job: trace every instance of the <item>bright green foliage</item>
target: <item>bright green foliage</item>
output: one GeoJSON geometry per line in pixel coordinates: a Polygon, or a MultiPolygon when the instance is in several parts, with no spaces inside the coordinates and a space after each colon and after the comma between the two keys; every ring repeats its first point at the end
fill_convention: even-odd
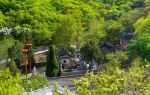
{"type": "Polygon", "coordinates": [[[127,71],[120,69],[116,66],[112,66],[113,70],[110,70],[109,66],[108,66],[106,71],[102,71],[95,75],[93,73],[89,73],[85,75],[86,76],[77,81],[75,81],[75,88],[78,94],[79,95],[108,95],[125,94],[134,94],[136,93],[142,95],[148,95],[149,93],[150,85],[150,81],[149,83],[150,76],[148,75],[148,71],[143,67],[139,67],[140,61],[136,60],[132,63],[134,65],[127,71]]]}
{"type": "Polygon", "coordinates": [[[139,57],[143,59],[144,60],[150,61],[149,50],[150,52],[150,26],[149,28],[150,24],[150,16],[148,15],[145,19],[143,18],[139,19],[135,24],[135,29],[136,27],[135,34],[137,35],[137,39],[132,41],[130,45],[129,44],[129,49],[130,55],[134,57],[135,59],[135,57],[139,57]]]}
{"type": "Polygon", "coordinates": [[[20,86],[21,81],[19,76],[17,74],[15,77],[11,75],[11,71],[10,73],[9,68],[4,69],[6,70],[0,71],[0,95],[22,95],[23,93],[23,89],[21,85],[20,86]]]}
{"type": "Polygon", "coordinates": [[[56,82],[55,81],[53,85],[55,88],[55,93],[54,91],[52,95],[59,95],[60,94],[58,90],[58,87],[56,82]]]}
{"type": "MultiPolygon", "coordinates": [[[[105,20],[114,19],[114,20],[118,19],[121,15],[123,13],[130,11],[135,1],[127,0],[110,0],[101,0],[103,1],[95,0],[75,0],[77,1],[71,0],[54,0],[56,1],[50,0],[28,0],[24,1],[12,0],[14,1],[7,0],[3,0],[1,1],[0,2],[0,17],[1,15],[0,22],[0,27],[3,27],[8,26],[13,28],[17,26],[19,26],[22,28],[30,28],[33,32],[33,40],[35,45],[37,46],[41,45],[45,45],[44,41],[45,42],[49,39],[50,39],[52,35],[56,28],[62,22],[59,22],[60,18],[63,19],[66,17],[70,16],[71,14],[80,13],[81,22],[86,31],[88,24],[92,21],[97,19],[104,18],[105,20]]],[[[76,24],[79,25],[80,27],[80,24],[76,24]]],[[[71,31],[73,31],[72,28],[71,31]]]]}
{"type": "Polygon", "coordinates": [[[142,18],[138,20],[135,24],[136,31],[135,32],[136,34],[142,36],[140,35],[145,35],[150,34],[150,16],[149,14],[146,18],[142,18]]]}
{"type": "Polygon", "coordinates": [[[124,64],[122,63],[128,59],[128,56],[126,52],[116,51],[118,52],[110,53],[106,54],[106,58],[108,61],[105,65],[106,67],[110,67],[108,68],[113,71],[114,69],[114,67],[122,68],[123,65],[127,65],[129,64],[124,64]]]}
{"type": "Polygon", "coordinates": [[[54,10],[51,5],[49,0],[39,1],[41,0],[35,1],[36,0],[26,1],[18,1],[14,0],[16,1],[3,1],[0,3],[4,6],[1,8],[4,14],[8,16],[8,19],[4,21],[8,22],[7,23],[7,26],[12,27],[18,26],[18,25],[23,28],[27,27],[33,30],[34,34],[34,39],[33,39],[36,45],[38,45],[40,44],[40,40],[41,42],[45,41],[51,37],[51,33],[53,25],[56,25],[51,23],[56,20],[55,19],[57,13],[52,11],[53,10],[54,10]],[[3,9],[4,8],[6,9],[3,9]]]}
{"type": "Polygon", "coordinates": [[[12,76],[16,76],[19,72],[19,71],[17,67],[15,62],[13,61],[11,61],[7,63],[7,65],[9,68],[10,72],[12,76]]]}
{"type": "Polygon", "coordinates": [[[55,44],[64,46],[65,47],[69,47],[71,45],[75,45],[73,44],[77,45],[78,42],[79,44],[82,34],[82,28],[81,21],[77,21],[73,15],[68,15],[66,16],[62,16],[60,20],[60,24],[56,27],[56,31],[53,36],[54,42],[55,44]]]}
{"type": "Polygon", "coordinates": [[[46,75],[47,77],[51,77],[58,76],[59,72],[59,65],[56,55],[56,49],[54,45],[50,45],[47,57],[47,61],[46,70],[46,75]]]}
{"type": "Polygon", "coordinates": [[[104,30],[105,30],[107,34],[105,38],[107,40],[104,40],[110,43],[115,45],[116,44],[119,42],[119,36],[120,32],[124,31],[123,30],[123,27],[121,23],[111,20],[107,21],[104,25],[104,30]]]}
{"type": "Polygon", "coordinates": [[[90,22],[88,28],[88,30],[86,32],[84,37],[85,43],[88,43],[92,41],[93,42],[99,43],[100,40],[104,37],[105,37],[105,33],[103,29],[102,29],[104,21],[103,22],[103,18],[102,20],[95,20],[90,22]]]}
{"type": "Polygon", "coordinates": [[[150,53],[149,55],[150,51],[150,37],[147,33],[147,35],[143,35],[138,37],[136,40],[132,41],[132,43],[128,46],[129,48],[130,55],[132,55],[135,59],[135,57],[139,57],[143,59],[144,60],[150,61],[150,55],[149,57],[150,53]]]}
{"type": "MultiPolygon", "coordinates": [[[[17,40],[22,41],[23,36],[22,33],[26,27],[32,30],[31,36],[35,47],[39,46],[43,46],[47,45],[48,40],[52,39],[56,45],[60,48],[64,47],[69,50],[70,46],[73,45],[77,47],[81,46],[81,52],[85,58],[86,61],[92,61],[92,59],[102,59],[102,55],[100,51],[99,44],[102,42],[104,42],[119,46],[118,43],[120,38],[118,34],[128,27],[134,31],[135,29],[136,39],[129,46],[129,56],[139,57],[143,60],[150,61],[149,52],[150,52],[149,48],[150,37],[149,33],[150,27],[150,17],[148,13],[150,12],[150,8],[149,4],[150,0],[0,0],[0,28],[7,27],[12,28],[12,38],[4,35],[0,35],[0,59],[6,59],[7,57],[12,60],[14,60],[18,67],[23,62],[23,58],[21,50],[23,47],[22,43],[17,40]],[[14,44],[14,40],[18,41],[14,44]]],[[[108,62],[104,65],[108,67],[108,71],[100,73],[95,76],[91,74],[85,76],[87,77],[80,81],[82,85],[77,87],[78,93],[82,95],[88,95],[92,94],[94,95],[101,94],[99,95],[128,94],[134,91],[137,93],[143,94],[147,93],[149,85],[148,81],[139,81],[145,74],[146,70],[144,70],[144,67],[139,68],[139,66],[133,66],[127,71],[121,69],[126,63],[127,58],[126,53],[120,52],[108,54],[107,53],[106,58],[108,62]],[[92,82],[87,78],[91,77],[92,82]]],[[[55,47],[51,45],[48,53],[46,75],[49,76],[57,76],[59,71],[59,65],[56,56],[55,47]]],[[[10,68],[11,74],[17,76],[16,68],[13,62],[10,62],[10,68]]],[[[40,84],[36,86],[37,83],[35,78],[33,86],[32,84],[33,89],[37,89],[44,86],[40,84]]],[[[24,87],[28,92],[31,89],[28,89],[28,85],[31,85],[30,81],[25,81],[24,87]]],[[[34,62],[33,51],[30,56],[34,62]]],[[[7,84],[7,77],[3,85],[7,84]]],[[[11,94],[15,93],[15,89],[13,93],[10,89],[11,94]]],[[[139,64],[143,64],[143,62],[139,62],[139,64]]],[[[8,95],[9,91],[5,94],[8,95]]],[[[41,81],[43,79],[38,79],[41,81]]],[[[10,87],[14,89],[16,88],[10,87]]],[[[1,88],[0,93],[1,95],[1,88]]]]}
{"type": "Polygon", "coordinates": [[[10,38],[2,40],[0,40],[0,58],[6,58],[8,53],[7,50],[9,48],[14,44],[14,40],[10,38]]]}
{"type": "Polygon", "coordinates": [[[4,27],[6,17],[5,16],[0,10],[0,18],[1,16],[0,21],[0,27],[1,29],[3,25],[4,27]]]}
{"type": "Polygon", "coordinates": [[[30,92],[32,88],[32,90],[34,90],[41,89],[41,88],[49,86],[49,83],[47,79],[41,76],[33,76],[27,80],[26,79],[21,81],[23,82],[21,84],[26,92],[30,92]]]}
{"type": "Polygon", "coordinates": [[[15,41],[14,45],[10,48],[8,50],[8,56],[12,61],[13,59],[16,64],[18,68],[19,67],[21,63],[22,65],[23,61],[23,54],[21,50],[23,49],[23,44],[21,42],[17,41],[15,41]]]}
{"type": "Polygon", "coordinates": [[[143,11],[142,13],[141,10],[133,10],[131,11],[126,13],[122,13],[124,14],[119,18],[120,23],[121,21],[123,25],[126,26],[132,26],[132,24],[134,24],[137,20],[138,19],[143,15],[143,11]]]}
{"type": "Polygon", "coordinates": [[[85,34],[83,40],[84,38],[84,43],[82,49],[81,47],[81,51],[83,55],[87,61],[92,61],[92,59],[96,59],[100,58],[101,53],[99,47],[99,43],[104,36],[105,38],[105,33],[102,28],[103,27],[102,24],[99,24],[104,22],[100,22],[96,20],[94,21],[92,21],[89,26],[88,29],[88,30],[85,34]]]}
{"type": "Polygon", "coordinates": [[[60,47],[60,46],[67,47],[71,47],[69,46],[73,45],[77,46],[83,43],[83,27],[81,21],[81,17],[80,17],[82,14],[76,12],[71,15],[62,16],[59,20],[59,23],[55,30],[53,37],[54,43],[60,47]]]}
{"type": "Polygon", "coordinates": [[[63,90],[63,94],[62,93],[60,94],[59,89],[58,91],[58,86],[57,82],[54,81],[53,86],[55,87],[55,91],[51,94],[54,95],[73,95],[70,93],[70,91],[68,87],[63,90]]]}
{"type": "Polygon", "coordinates": [[[76,11],[76,13],[75,11],[73,15],[75,20],[74,24],[75,22],[74,31],[72,34],[72,35],[71,43],[75,45],[77,46],[75,47],[77,47],[81,46],[84,42],[83,41],[84,31],[81,15],[82,17],[82,13],[79,12],[79,11],[76,11]]]}

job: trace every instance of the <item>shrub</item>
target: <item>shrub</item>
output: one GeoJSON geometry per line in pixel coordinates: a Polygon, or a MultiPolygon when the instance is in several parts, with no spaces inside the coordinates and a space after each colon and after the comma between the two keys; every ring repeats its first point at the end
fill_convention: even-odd
{"type": "Polygon", "coordinates": [[[23,93],[23,89],[21,85],[20,86],[21,81],[18,74],[16,76],[12,76],[10,70],[9,72],[9,68],[7,68],[2,71],[0,71],[0,95],[22,95],[23,93]]]}
{"type": "Polygon", "coordinates": [[[17,67],[15,62],[13,61],[11,61],[6,64],[8,65],[11,75],[16,76],[17,74],[18,72],[19,74],[19,69],[17,67]]]}
{"type": "Polygon", "coordinates": [[[30,79],[26,80],[22,80],[22,84],[21,82],[22,85],[25,90],[25,91],[29,92],[32,90],[30,89],[35,90],[36,90],[41,88],[49,86],[49,83],[44,77],[40,76],[36,76],[32,77],[30,79]]]}

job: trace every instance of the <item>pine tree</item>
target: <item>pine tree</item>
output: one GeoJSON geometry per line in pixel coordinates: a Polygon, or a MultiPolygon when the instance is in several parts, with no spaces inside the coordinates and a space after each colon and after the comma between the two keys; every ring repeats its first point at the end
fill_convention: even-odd
{"type": "Polygon", "coordinates": [[[47,77],[51,77],[58,76],[59,70],[59,65],[58,61],[56,57],[56,53],[55,46],[54,45],[50,45],[47,57],[47,62],[46,71],[46,75],[47,77]]]}

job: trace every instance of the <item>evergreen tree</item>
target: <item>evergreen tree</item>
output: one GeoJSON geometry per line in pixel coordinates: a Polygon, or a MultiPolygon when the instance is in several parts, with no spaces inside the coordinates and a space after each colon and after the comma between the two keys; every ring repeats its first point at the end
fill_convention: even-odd
{"type": "Polygon", "coordinates": [[[54,45],[50,45],[47,57],[47,61],[46,72],[46,76],[49,77],[58,76],[59,70],[59,64],[57,60],[56,55],[55,46],[54,45]]]}
{"type": "Polygon", "coordinates": [[[31,60],[31,67],[33,70],[34,65],[35,67],[35,62],[34,53],[34,49],[31,47],[29,56],[31,60]]]}
{"type": "Polygon", "coordinates": [[[12,60],[14,60],[14,61],[19,69],[21,63],[23,63],[23,54],[21,50],[23,48],[23,44],[21,42],[17,41],[15,41],[14,45],[11,45],[13,46],[7,49],[8,54],[8,58],[12,60]]]}
{"type": "Polygon", "coordinates": [[[11,62],[7,62],[9,63],[7,64],[9,68],[10,72],[12,76],[16,76],[17,74],[18,72],[19,74],[19,71],[17,67],[15,62],[13,61],[9,61],[11,62]]]}

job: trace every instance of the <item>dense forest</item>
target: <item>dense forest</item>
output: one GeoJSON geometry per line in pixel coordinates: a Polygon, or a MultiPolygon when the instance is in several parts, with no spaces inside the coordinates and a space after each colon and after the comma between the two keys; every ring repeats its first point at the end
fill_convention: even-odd
{"type": "MultiPolygon", "coordinates": [[[[130,94],[128,92],[140,93],[143,95],[149,95],[148,92],[150,92],[150,73],[149,69],[150,67],[150,4],[150,0],[0,0],[0,60],[8,59],[12,59],[14,62],[14,64],[10,62],[13,68],[19,69],[19,64],[23,63],[23,55],[21,51],[23,47],[23,31],[28,31],[29,35],[32,40],[33,48],[44,46],[42,47],[49,46],[49,41],[52,41],[53,43],[58,49],[63,48],[67,49],[68,51],[75,52],[75,50],[70,46],[74,46],[76,49],[80,48],[80,52],[86,61],[96,60],[98,63],[103,64],[107,67],[107,70],[95,76],[91,73],[85,75],[85,77],[80,80],[75,82],[76,88],[79,95],[118,95],[124,93],[130,94]],[[94,86],[97,85],[92,89],[88,89],[94,86]],[[126,82],[131,80],[131,83],[126,82]],[[89,75],[91,79],[88,80],[89,75]]],[[[20,79],[17,77],[21,74],[16,74],[16,70],[10,68],[4,69],[4,67],[0,67],[0,85],[3,85],[3,89],[0,89],[0,95],[7,95],[13,91],[9,89],[16,83],[20,84],[20,79]],[[3,77],[6,71],[8,77],[12,83],[12,85],[8,85],[7,77],[3,77]],[[7,86],[11,86],[8,90],[3,91],[7,86]],[[6,81],[4,85],[3,83],[4,79],[6,81]]],[[[17,92],[17,90],[21,91],[22,86],[18,86],[18,88],[12,88],[17,92]]],[[[22,94],[18,92],[13,94],[18,95],[22,94]]],[[[132,94],[135,95],[141,95],[139,94],[132,94]]]]}
{"type": "MultiPolygon", "coordinates": [[[[13,44],[15,40],[22,41],[22,32],[25,28],[29,28],[31,31],[30,35],[33,41],[34,47],[43,46],[47,45],[48,40],[52,39],[58,47],[64,46],[62,47],[67,47],[71,45],[81,46],[83,48],[87,48],[89,43],[93,46],[96,46],[102,42],[111,44],[115,46],[119,45],[120,40],[123,34],[130,32],[134,34],[138,40],[134,41],[132,47],[136,46],[138,43],[141,47],[134,48],[134,51],[141,48],[145,50],[148,44],[143,48],[138,41],[142,39],[147,42],[146,36],[142,37],[137,35],[143,35],[148,34],[149,28],[149,12],[150,8],[148,0],[109,0],[75,0],[77,1],[71,0],[43,0],[45,1],[37,0],[26,0],[22,1],[18,0],[2,0],[0,3],[0,27],[3,31],[5,27],[11,28],[12,32],[11,33],[11,37],[7,36],[2,32],[1,37],[1,51],[5,53],[3,49],[5,49],[13,44]]],[[[93,47],[93,49],[97,50],[96,47],[93,47]]],[[[144,57],[143,54],[138,56],[144,57]]],[[[139,51],[138,53],[145,53],[139,51]]]]}

